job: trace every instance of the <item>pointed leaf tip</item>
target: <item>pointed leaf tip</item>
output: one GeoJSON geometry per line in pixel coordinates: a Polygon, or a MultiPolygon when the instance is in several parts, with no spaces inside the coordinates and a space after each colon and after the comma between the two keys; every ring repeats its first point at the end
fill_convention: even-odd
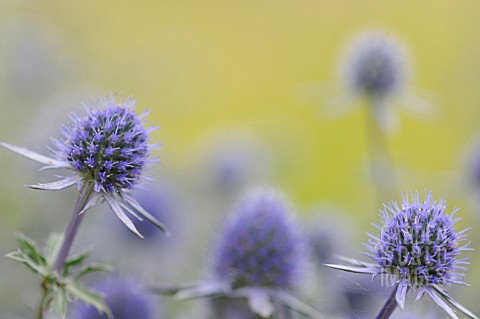
{"type": "Polygon", "coordinates": [[[345,271],[354,273],[373,274],[378,274],[379,272],[377,269],[364,266],[349,266],[337,264],[322,264],[325,266],[333,269],[345,271]]]}
{"type": "Polygon", "coordinates": [[[144,238],[144,236],[140,234],[133,223],[124,212],[122,208],[115,198],[111,197],[112,196],[105,195],[104,197],[108,204],[116,215],[124,224],[131,231],[141,238],[144,238]]]}
{"type": "Polygon", "coordinates": [[[78,181],[78,177],[76,176],[71,176],[54,182],[48,183],[41,183],[33,185],[27,185],[27,187],[35,189],[46,190],[61,190],[69,187],[77,183],[78,181]]]}
{"type": "Polygon", "coordinates": [[[441,297],[451,305],[455,308],[463,313],[472,319],[479,319],[479,317],[474,314],[465,307],[456,301],[441,288],[437,285],[433,285],[434,289],[439,295],[441,297]]]}
{"type": "Polygon", "coordinates": [[[40,154],[25,148],[13,145],[0,141],[0,145],[7,149],[8,149],[18,154],[30,159],[39,163],[44,164],[51,168],[68,168],[71,166],[67,162],[54,159],[40,154]]]}
{"type": "Polygon", "coordinates": [[[448,314],[451,317],[455,319],[459,319],[454,310],[441,298],[439,293],[436,291],[432,289],[427,289],[426,291],[428,294],[436,304],[445,310],[448,314]]]}
{"type": "Polygon", "coordinates": [[[406,280],[402,280],[398,286],[397,289],[395,297],[397,303],[403,311],[404,308],[407,290],[408,290],[408,281],[406,280]]]}
{"type": "Polygon", "coordinates": [[[125,199],[124,197],[125,202],[131,206],[146,219],[153,224],[163,232],[166,236],[170,237],[172,235],[171,234],[165,225],[159,221],[159,220],[144,209],[133,197],[129,196],[125,196],[125,199]]]}

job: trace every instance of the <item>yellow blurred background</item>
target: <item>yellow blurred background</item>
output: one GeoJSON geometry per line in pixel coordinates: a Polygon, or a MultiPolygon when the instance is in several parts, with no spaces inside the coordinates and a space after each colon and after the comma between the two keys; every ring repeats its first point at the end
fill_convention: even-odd
{"type": "MultiPolygon", "coordinates": [[[[152,135],[152,141],[163,143],[158,152],[161,163],[154,171],[184,185],[203,185],[205,165],[214,151],[231,152],[239,144],[258,143],[253,148],[260,151],[261,172],[252,180],[254,185],[272,185],[284,191],[305,218],[317,206],[340,206],[357,226],[361,241],[367,240],[364,231],[374,231],[371,226],[382,203],[377,200],[368,172],[366,115],[360,101],[352,101],[360,106],[354,113],[332,120],[325,113],[327,102],[343,93],[337,73],[342,51],[350,39],[365,29],[379,28],[396,35],[408,49],[412,63],[411,93],[433,105],[436,112],[424,120],[418,120],[399,112],[400,129],[386,136],[398,185],[393,199],[399,200],[403,190],[432,190],[436,198],[445,196],[451,209],[462,206],[460,227],[472,227],[470,234],[477,250],[471,254],[472,263],[468,278],[474,287],[462,289],[463,294],[480,292],[480,261],[478,254],[480,239],[480,208],[474,201],[480,189],[473,189],[466,164],[470,149],[480,131],[480,1],[327,1],[323,0],[231,1],[206,0],[146,1],[56,1],[0,0],[0,140],[24,146],[48,154],[49,136],[58,136],[58,126],[86,100],[116,92],[137,97],[139,110],[150,109],[149,121],[162,127],[152,135]]],[[[39,219],[41,212],[32,213],[30,204],[42,201],[40,194],[22,187],[37,180],[28,173],[38,166],[0,149],[0,218],[2,238],[8,238],[28,220],[39,219]]],[[[11,238],[6,246],[0,243],[1,254],[13,249],[11,238]]],[[[11,262],[3,262],[0,277],[10,270],[11,262]]],[[[359,243],[352,250],[363,250],[359,243]]]]}

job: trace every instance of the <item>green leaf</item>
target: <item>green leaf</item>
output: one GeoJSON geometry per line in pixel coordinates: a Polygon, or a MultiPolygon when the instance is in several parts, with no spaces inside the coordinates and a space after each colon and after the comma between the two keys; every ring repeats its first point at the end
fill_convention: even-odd
{"type": "Polygon", "coordinates": [[[67,281],[65,284],[65,289],[75,298],[81,300],[87,304],[94,306],[98,311],[107,314],[108,318],[112,318],[112,314],[110,310],[106,304],[102,295],[98,293],[94,292],[86,287],[76,282],[72,281],[67,281]]]}
{"type": "Polygon", "coordinates": [[[7,257],[14,260],[19,262],[21,263],[25,263],[29,260],[28,259],[21,251],[14,251],[4,255],[7,257]]]}
{"type": "Polygon", "coordinates": [[[16,234],[16,239],[18,247],[18,250],[10,253],[5,256],[14,260],[22,263],[35,273],[40,275],[44,277],[48,276],[49,272],[48,267],[46,261],[44,257],[39,251],[36,245],[33,240],[22,234],[16,234]]]}
{"type": "Polygon", "coordinates": [[[61,247],[63,240],[63,235],[59,233],[51,233],[49,237],[46,244],[45,253],[45,257],[47,265],[52,266],[55,261],[56,258],[61,247]]]}
{"type": "Polygon", "coordinates": [[[90,256],[91,252],[90,251],[86,251],[82,253],[81,253],[66,260],[63,270],[63,275],[66,276],[70,273],[70,268],[74,267],[81,266],[84,261],[90,256]]]}
{"type": "Polygon", "coordinates": [[[26,254],[20,251],[15,251],[10,253],[6,254],[6,257],[22,263],[33,272],[42,276],[46,276],[48,272],[47,271],[44,267],[40,266],[35,262],[30,259],[26,254]]]}
{"type": "Polygon", "coordinates": [[[115,270],[112,266],[104,264],[91,264],[93,265],[89,265],[81,270],[72,277],[76,280],[77,280],[86,275],[93,272],[97,272],[101,271],[106,272],[112,272],[115,270]]]}
{"type": "Polygon", "coordinates": [[[42,254],[39,251],[34,241],[22,234],[17,234],[16,237],[17,243],[19,250],[25,254],[30,260],[39,266],[46,266],[46,261],[42,254]]]}
{"type": "Polygon", "coordinates": [[[64,318],[66,317],[67,310],[68,304],[68,300],[67,298],[65,289],[61,288],[54,292],[52,304],[52,306],[55,312],[59,317],[64,318]]]}

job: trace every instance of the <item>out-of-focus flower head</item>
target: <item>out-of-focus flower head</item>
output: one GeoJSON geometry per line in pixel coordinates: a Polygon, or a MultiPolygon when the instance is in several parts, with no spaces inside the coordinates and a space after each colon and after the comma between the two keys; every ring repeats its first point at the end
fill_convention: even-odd
{"type": "MultiPolygon", "coordinates": [[[[148,294],[144,288],[132,280],[116,278],[114,279],[105,279],[96,283],[92,288],[105,296],[105,301],[112,314],[114,319],[150,319],[157,318],[154,314],[154,299],[148,294]]],[[[73,319],[109,319],[107,315],[103,313],[99,313],[94,307],[85,305],[84,303],[78,303],[72,308],[71,315],[73,319]]]]}
{"type": "MultiPolygon", "coordinates": [[[[325,113],[326,118],[338,118],[355,110],[359,99],[368,105],[368,111],[381,128],[386,131],[395,131],[400,125],[394,109],[397,105],[410,116],[419,119],[431,119],[435,112],[434,106],[430,101],[432,95],[429,91],[420,93],[430,95],[428,100],[418,97],[409,84],[412,73],[410,58],[405,45],[395,36],[383,30],[373,29],[362,32],[349,41],[340,57],[340,62],[337,69],[342,91],[340,95],[322,104],[326,108],[325,113]]],[[[314,82],[307,82],[299,87],[299,96],[308,100],[317,100],[330,85],[321,84],[314,82]]]]}
{"type": "Polygon", "coordinates": [[[232,311],[236,315],[245,314],[247,318],[283,318],[294,312],[309,318],[318,317],[318,311],[302,302],[294,294],[307,265],[307,247],[283,197],[273,190],[263,189],[255,189],[247,194],[233,211],[223,230],[222,234],[213,255],[211,277],[204,282],[179,288],[174,287],[159,288],[159,293],[166,294],[174,294],[179,298],[219,298],[218,303],[211,303],[214,311],[226,315],[232,311]],[[245,303],[248,307],[244,309],[241,303],[245,303]],[[242,301],[235,302],[238,298],[242,301]]]}
{"type": "Polygon", "coordinates": [[[399,92],[404,89],[409,75],[407,55],[404,48],[397,39],[392,36],[380,31],[370,31],[360,35],[352,41],[346,52],[341,69],[342,77],[344,83],[348,90],[356,94],[364,94],[379,97],[385,97],[399,92]]]}
{"type": "Polygon", "coordinates": [[[274,288],[292,288],[296,285],[299,275],[302,273],[305,249],[298,233],[297,227],[290,218],[287,206],[280,196],[271,191],[257,190],[247,195],[237,208],[232,218],[226,226],[218,249],[215,264],[215,273],[219,279],[230,282],[232,287],[255,286],[262,286],[274,288]]]}

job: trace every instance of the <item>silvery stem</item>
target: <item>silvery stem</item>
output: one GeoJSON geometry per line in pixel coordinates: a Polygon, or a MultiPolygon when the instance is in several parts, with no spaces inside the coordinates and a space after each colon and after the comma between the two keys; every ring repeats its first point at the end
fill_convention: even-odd
{"type": "Polygon", "coordinates": [[[382,118],[382,113],[387,112],[384,97],[371,96],[367,99],[369,103],[368,107],[367,122],[367,134],[371,168],[372,180],[376,188],[379,203],[383,202],[387,199],[391,197],[391,193],[394,188],[395,183],[390,154],[388,148],[385,129],[379,122],[382,118]]]}
{"type": "Polygon", "coordinates": [[[84,215],[80,213],[85,207],[91,196],[93,191],[92,183],[84,182],[81,186],[79,195],[76,202],[69,224],[66,230],[61,248],[58,254],[54,265],[54,269],[60,272],[64,265],[65,261],[68,256],[69,251],[77,232],[84,215]]]}
{"type": "Polygon", "coordinates": [[[386,319],[390,317],[396,308],[397,304],[395,296],[399,285],[395,285],[395,287],[392,293],[387,301],[384,305],[380,312],[377,316],[376,319],[386,319]]]}

